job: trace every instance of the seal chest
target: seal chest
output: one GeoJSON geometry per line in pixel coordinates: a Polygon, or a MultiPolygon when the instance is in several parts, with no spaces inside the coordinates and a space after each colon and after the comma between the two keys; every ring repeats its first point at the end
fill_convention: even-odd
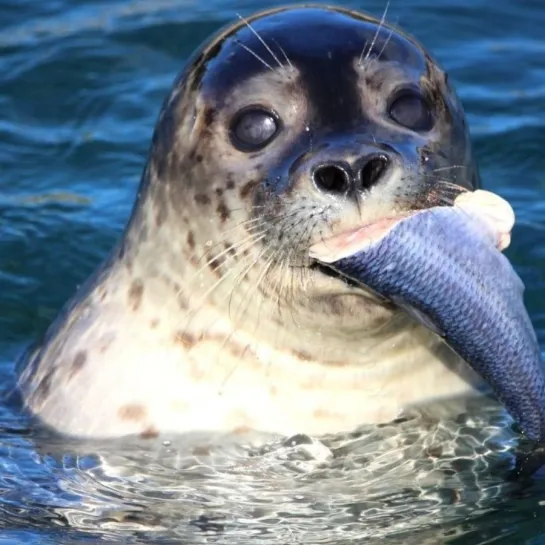
{"type": "Polygon", "coordinates": [[[218,32],[192,57],[164,103],[153,136],[135,207],[119,245],[52,324],[39,348],[28,357],[19,381],[27,406],[50,427],[77,436],[102,437],[138,434],[151,438],[162,432],[257,430],[282,434],[303,433],[319,434],[353,429],[360,424],[389,421],[409,406],[468,392],[475,378],[471,371],[430,333],[381,300],[316,266],[308,257],[311,245],[334,234],[401,213],[452,201],[461,188],[472,189],[479,185],[462,108],[444,73],[413,38],[366,15],[341,8],[299,6],[265,11],[218,32]]]}

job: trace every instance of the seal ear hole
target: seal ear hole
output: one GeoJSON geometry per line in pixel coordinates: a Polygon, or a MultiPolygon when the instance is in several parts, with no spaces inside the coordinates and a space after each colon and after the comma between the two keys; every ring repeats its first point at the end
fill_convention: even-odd
{"type": "Polygon", "coordinates": [[[429,131],[433,127],[434,121],[433,115],[428,103],[424,97],[414,90],[406,90],[395,95],[389,106],[388,112],[390,117],[398,124],[416,132],[424,132],[429,131]]]}
{"type": "Polygon", "coordinates": [[[278,117],[275,113],[260,106],[250,106],[239,111],[232,119],[229,132],[231,141],[234,146],[241,151],[248,152],[258,151],[271,142],[278,132],[280,127],[280,122],[278,117]]]}

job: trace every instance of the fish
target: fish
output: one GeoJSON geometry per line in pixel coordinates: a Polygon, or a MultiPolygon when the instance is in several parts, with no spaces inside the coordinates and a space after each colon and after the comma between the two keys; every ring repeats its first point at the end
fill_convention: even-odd
{"type": "Polygon", "coordinates": [[[524,284],[502,251],[510,244],[510,232],[515,220],[513,211],[507,201],[488,191],[478,190],[461,194],[451,206],[435,206],[391,218],[332,237],[312,246],[309,255],[322,266],[330,267],[335,273],[360,285],[400,307],[420,323],[436,333],[483,379],[530,440],[545,442],[545,375],[538,339],[524,303],[524,284]]]}

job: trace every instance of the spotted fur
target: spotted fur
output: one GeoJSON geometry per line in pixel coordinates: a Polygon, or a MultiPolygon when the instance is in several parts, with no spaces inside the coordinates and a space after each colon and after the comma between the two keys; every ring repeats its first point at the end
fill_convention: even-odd
{"type": "Polygon", "coordinates": [[[162,432],[257,430],[285,434],[299,433],[318,434],[352,429],[362,423],[391,421],[406,407],[467,392],[476,377],[429,332],[371,294],[312,268],[307,249],[322,237],[402,211],[446,201],[459,189],[476,187],[479,183],[462,108],[441,69],[413,38],[368,16],[347,9],[309,6],[271,10],[238,22],[212,38],[189,61],[164,104],[154,132],[135,207],[121,242],[51,326],[39,350],[29,359],[19,381],[28,408],[57,431],[85,437],[109,437],[133,434],[152,439],[162,432]],[[381,182],[350,199],[324,193],[311,181],[315,165],[335,159],[353,167],[365,155],[380,149],[389,156],[392,167],[381,182]],[[271,145],[252,153],[236,150],[229,136],[230,121],[238,110],[256,102],[272,109],[282,120],[282,129],[271,145]],[[390,96],[401,83],[420,88],[434,106],[435,126],[428,134],[416,134],[393,124],[384,114],[390,96]]]}

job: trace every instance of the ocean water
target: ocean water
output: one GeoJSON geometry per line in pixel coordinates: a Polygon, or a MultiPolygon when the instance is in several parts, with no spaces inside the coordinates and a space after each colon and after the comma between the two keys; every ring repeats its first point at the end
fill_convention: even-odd
{"type": "MultiPolygon", "coordinates": [[[[112,247],[129,215],[159,107],[188,56],[208,35],[240,14],[246,15],[276,2],[164,0],[0,0],[0,400],[0,472],[0,543],[131,543],[320,544],[536,544],[545,543],[545,484],[541,478],[512,482],[507,479],[520,443],[502,409],[480,400],[455,422],[438,422],[417,417],[378,428],[363,428],[357,435],[316,440],[302,436],[286,443],[278,439],[261,448],[222,443],[218,445],[200,437],[91,444],[54,438],[34,428],[7,394],[13,389],[15,360],[22,350],[42,333],[63,304],[112,247]]],[[[542,347],[545,342],[545,11],[543,0],[391,0],[387,18],[414,34],[448,70],[467,111],[484,185],[509,199],[519,218],[508,254],[527,287],[527,304],[542,347]]],[[[385,0],[344,3],[381,16],[386,6],[385,0]]]]}

